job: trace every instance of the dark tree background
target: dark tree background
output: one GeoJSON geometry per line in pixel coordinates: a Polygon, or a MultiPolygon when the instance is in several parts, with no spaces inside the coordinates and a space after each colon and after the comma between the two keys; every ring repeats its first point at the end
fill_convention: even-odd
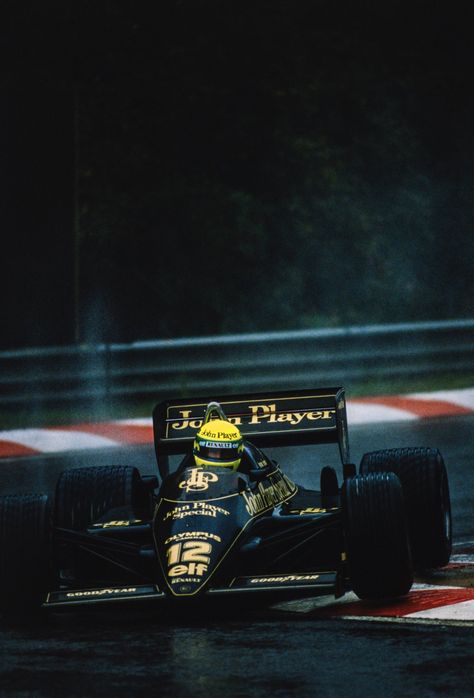
{"type": "Polygon", "coordinates": [[[124,341],[142,338],[472,316],[474,245],[473,225],[474,157],[471,29],[458,4],[387,0],[375,2],[304,0],[162,0],[154,2],[123,0],[76,0],[27,2],[4,2],[1,138],[2,142],[3,241],[2,348],[93,340],[124,341]]]}

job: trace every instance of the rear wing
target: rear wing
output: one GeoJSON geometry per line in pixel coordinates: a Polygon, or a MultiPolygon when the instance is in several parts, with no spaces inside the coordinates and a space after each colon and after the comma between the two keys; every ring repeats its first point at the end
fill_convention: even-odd
{"type": "Polygon", "coordinates": [[[349,451],[345,396],[343,387],[334,388],[264,393],[183,399],[170,399],[159,403],[153,410],[154,443],[159,471],[163,478],[169,471],[168,456],[191,452],[195,436],[202,423],[207,405],[212,401],[219,402],[229,420],[238,427],[243,436],[259,447],[268,447],[331,443],[338,443],[343,465],[349,463],[349,451]]]}

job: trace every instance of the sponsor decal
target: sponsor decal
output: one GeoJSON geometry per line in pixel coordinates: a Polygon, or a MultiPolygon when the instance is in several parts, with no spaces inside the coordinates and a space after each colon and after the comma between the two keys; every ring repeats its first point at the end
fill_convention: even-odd
{"type": "Polygon", "coordinates": [[[172,542],[179,542],[184,540],[197,539],[207,539],[212,540],[216,542],[221,543],[222,541],[221,537],[216,534],[204,531],[187,531],[175,534],[171,536],[164,541],[164,544],[167,545],[172,542]]]}
{"type": "Polygon", "coordinates": [[[249,421],[250,425],[265,423],[270,424],[275,424],[288,423],[293,426],[299,425],[303,420],[307,421],[330,420],[335,413],[334,409],[312,411],[292,412],[277,412],[276,403],[271,404],[251,405],[249,407],[251,413],[251,417],[249,421]]]}
{"type": "Polygon", "coordinates": [[[53,606],[64,604],[70,604],[94,602],[111,601],[123,599],[154,597],[163,595],[156,585],[141,585],[130,587],[108,587],[92,589],[52,591],[47,595],[46,605],[53,606]]]}
{"type": "Polygon", "coordinates": [[[332,511],[338,511],[339,507],[324,508],[312,507],[308,507],[304,509],[299,509],[291,510],[287,513],[291,514],[302,515],[322,513],[326,513],[332,511]]]}
{"type": "MultiPolygon", "coordinates": [[[[208,569],[208,565],[204,563],[198,563],[193,562],[186,564],[178,564],[172,567],[168,571],[168,575],[171,577],[183,575],[188,575],[191,577],[197,577],[199,578],[205,575],[208,569]]],[[[195,582],[198,580],[194,579],[195,580],[191,580],[195,582]]]]}
{"type": "Polygon", "coordinates": [[[191,578],[204,576],[207,572],[211,557],[212,551],[212,544],[206,541],[195,541],[190,540],[182,542],[174,543],[168,547],[166,554],[168,565],[168,577],[179,577],[181,582],[186,581],[197,581],[189,579],[182,579],[187,576],[191,578]]]}
{"type": "Polygon", "coordinates": [[[143,523],[143,521],[138,519],[131,520],[118,520],[110,521],[102,523],[93,524],[92,528],[103,528],[122,527],[131,526],[143,523]]]}
{"type": "MultiPolygon", "coordinates": [[[[216,441],[201,441],[199,445],[203,447],[214,449],[236,449],[235,442],[223,441],[216,441]]],[[[223,438],[224,434],[220,432],[211,432],[210,430],[206,431],[201,430],[200,434],[206,436],[211,436],[215,435],[216,439],[223,438]]]]}
{"type": "Polygon", "coordinates": [[[137,592],[137,587],[129,587],[127,588],[109,588],[88,590],[67,592],[64,596],[68,599],[95,597],[118,595],[122,595],[133,594],[137,592]]]}
{"type": "MultiPolygon", "coordinates": [[[[318,396],[296,396],[292,398],[278,398],[271,402],[262,401],[249,404],[248,402],[222,403],[228,416],[228,421],[242,430],[246,434],[262,431],[262,427],[267,431],[273,430],[278,431],[323,428],[335,428],[335,420],[334,395],[320,395],[318,396]]],[[[202,413],[206,405],[168,406],[166,438],[177,438],[190,437],[203,426],[202,413]]],[[[215,438],[210,421],[210,433],[215,438]]]]}
{"type": "Polygon", "coordinates": [[[267,480],[258,484],[256,491],[252,492],[246,491],[242,492],[246,507],[247,512],[251,515],[255,515],[264,511],[281,503],[295,494],[297,490],[297,486],[285,475],[278,470],[268,476],[267,480]]]}
{"type": "Polygon", "coordinates": [[[179,488],[183,489],[187,492],[194,492],[207,490],[210,482],[214,482],[218,481],[218,477],[215,473],[204,471],[200,466],[186,471],[189,475],[187,479],[179,483],[179,488]]]}
{"type": "Polygon", "coordinates": [[[251,578],[249,581],[250,584],[259,584],[276,583],[280,583],[285,584],[291,582],[302,582],[315,581],[319,579],[320,575],[319,574],[299,575],[296,574],[292,575],[286,575],[271,577],[263,577],[251,578]]]}
{"type": "Polygon", "coordinates": [[[208,516],[216,518],[218,514],[227,516],[231,513],[222,507],[204,502],[191,502],[188,504],[180,505],[167,512],[163,518],[163,522],[169,519],[176,520],[182,519],[188,516],[208,516]]]}

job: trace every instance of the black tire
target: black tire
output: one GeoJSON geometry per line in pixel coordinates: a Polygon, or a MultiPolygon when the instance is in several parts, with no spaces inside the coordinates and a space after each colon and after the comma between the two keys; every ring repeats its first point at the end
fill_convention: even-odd
{"type": "Polygon", "coordinates": [[[415,569],[420,570],[445,566],[449,562],[452,546],[451,510],[448,479],[445,465],[440,452],[436,449],[418,447],[383,450],[365,454],[362,459],[359,473],[364,474],[375,472],[394,472],[402,483],[413,558],[415,569]]]}
{"type": "Polygon", "coordinates": [[[102,517],[112,510],[116,510],[118,518],[128,515],[138,518],[151,517],[151,502],[150,495],[140,476],[138,469],[130,466],[100,466],[67,470],[62,473],[57,481],[55,499],[55,526],[76,530],[84,530],[93,523],[100,521],[102,517]]]}
{"type": "Polygon", "coordinates": [[[344,483],[342,493],[342,506],[348,569],[351,587],[360,599],[375,599],[400,597],[408,593],[413,583],[413,569],[407,528],[405,518],[402,488],[399,480],[393,473],[381,474],[361,475],[348,479],[344,483]]]}
{"type": "Polygon", "coordinates": [[[52,550],[52,529],[48,497],[44,495],[9,495],[0,497],[0,611],[5,614],[29,613],[39,608],[46,599],[47,593],[51,590],[53,561],[52,550]]]}

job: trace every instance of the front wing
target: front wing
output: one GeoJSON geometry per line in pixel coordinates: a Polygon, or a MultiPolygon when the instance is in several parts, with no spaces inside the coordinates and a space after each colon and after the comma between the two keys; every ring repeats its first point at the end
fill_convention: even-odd
{"type": "MultiPolygon", "coordinates": [[[[248,576],[234,578],[228,586],[216,587],[211,587],[198,597],[201,603],[203,599],[222,598],[231,596],[268,597],[273,601],[311,596],[331,594],[339,595],[341,585],[338,573],[334,571],[322,572],[248,576]]],[[[124,586],[53,591],[49,593],[43,607],[56,609],[68,607],[107,605],[111,603],[154,601],[163,601],[170,598],[155,585],[130,585],[124,586]]]]}

